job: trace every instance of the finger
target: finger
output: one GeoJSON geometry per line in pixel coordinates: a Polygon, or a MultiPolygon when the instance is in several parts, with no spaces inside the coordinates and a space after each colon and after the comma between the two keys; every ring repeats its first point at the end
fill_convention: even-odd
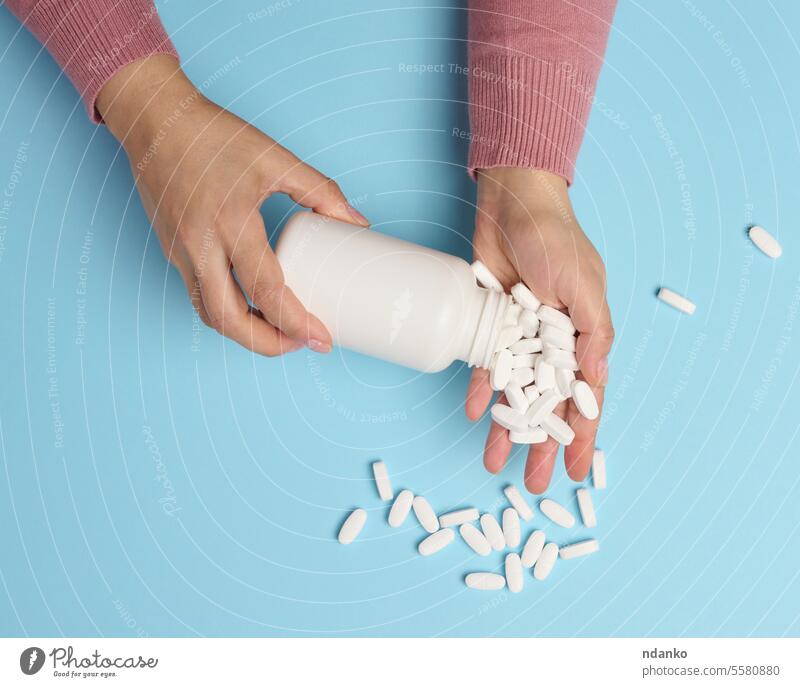
{"type": "Polygon", "coordinates": [[[206,324],[228,338],[257,353],[268,356],[273,356],[297,350],[302,345],[292,340],[261,318],[259,314],[252,311],[232,274],[227,259],[220,255],[210,259],[198,273],[203,309],[206,314],[206,324]]]}
{"type": "MultiPolygon", "coordinates": [[[[487,437],[484,453],[484,464],[487,470],[492,473],[497,473],[501,471],[505,465],[513,445],[510,440],[509,431],[492,421],[487,437]]],[[[504,396],[500,396],[499,402],[505,402],[504,396]]]]}
{"type": "Polygon", "coordinates": [[[369,220],[353,207],[349,203],[339,187],[334,181],[309,165],[292,156],[294,159],[280,176],[277,190],[286,193],[297,203],[314,211],[339,220],[365,227],[369,226],[369,220]]]}
{"type": "Polygon", "coordinates": [[[489,383],[489,371],[482,368],[474,368],[467,391],[465,406],[465,411],[469,420],[474,421],[478,419],[484,412],[491,401],[494,393],[489,383]]]}
{"type": "Polygon", "coordinates": [[[209,319],[208,314],[203,304],[199,281],[188,257],[184,256],[179,258],[172,256],[172,263],[179,272],[184,282],[193,307],[202,321],[205,322],[209,319]]]}
{"type": "MultiPolygon", "coordinates": [[[[596,435],[600,420],[600,416],[594,420],[589,420],[580,415],[574,403],[570,401],[567,413],[567,419],[575,434],[573,442],[565,448],[565,466],[568,474],[572,480],[579,482],[585,480],[592,463],[596,435]]],[[[601,410],[604,394],[604,387],[592,387],[601,410]]]]}
{"type": "Polygon", "coordinates": [[[606,300],[606,284],[604,275],[596,274],[591,277],[582,279],[577,285],[575,297],[572,303],[567,303],[570,315],[579,333],[576,345],[576,355],[582,372],[587,382],[593,387],[606,385],[608,373],[608,357],[614,337],[614,331],[608,306],[606,300]]]}
{"type": "MultiPolygon", "coordinates": [[[[549,485],[560,444],[551,436],[545,442],[531,446],[526,463],[524,477],[525,486],[528,491],[535,494],[542,494],[549,485]]],[[[563,419],[565,411],[563,403],[553,412],[563,419]]]]}

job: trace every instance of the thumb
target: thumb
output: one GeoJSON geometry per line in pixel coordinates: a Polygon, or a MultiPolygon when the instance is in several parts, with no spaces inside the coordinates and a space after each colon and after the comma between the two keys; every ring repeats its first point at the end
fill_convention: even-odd
{"type": "Polygon", "coordinates": [[[576,290],[575,298],[572,304],[567,304],[572,319],[578,331],[578,338],[576,346],[576,354],[581,371],[586,381],[592,386],[601,387],[606,385],[608,374],[608,357],[614,338],[614,330],[606,298],[606,283],[604,275],[600,274],[591,279],[583,279],[576,290]]]}
{"type": "Polygon", "coordinates": [[[335,182],[304,162],[298,160],[281,178],[279,190],[287,194],[298,204],[335,219],[365,227],[369,226],[369,221],[357,210],[350,205],[339,187],[335,182]]]}

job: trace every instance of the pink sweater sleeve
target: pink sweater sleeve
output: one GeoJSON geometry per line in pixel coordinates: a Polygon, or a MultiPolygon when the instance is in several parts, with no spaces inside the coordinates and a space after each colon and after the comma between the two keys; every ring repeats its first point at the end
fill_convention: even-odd
{"type": "Polygon", "coordinates": [[[617,0],[470,0],[469,26],[470,100],[471,139],[469,166],[471,174],[477,169],[496,167],[526,167],[543,169],[557,174],[572,182],[575,162],[589,113],[615,6],[617,0]]]}
{"type": "Polygon", "coordinates": [[[177,54],[159,19],[156,8],[151,0],[8,0],[8,7],[39,39],[69,77],[83,98],[90,116],[96,122],[102,121],[95,107],[96,97],[102,86],[117,70],[138,59],[155,53],[177,54]]]}

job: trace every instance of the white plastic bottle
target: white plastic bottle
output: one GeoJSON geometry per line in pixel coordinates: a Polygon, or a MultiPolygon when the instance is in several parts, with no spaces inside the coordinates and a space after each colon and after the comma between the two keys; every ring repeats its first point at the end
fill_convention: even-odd
{"type": "Polygon", "coordinates": [[[287,283],[307,309],[327,326],[336,345],[425,372],[441,371],[458,359],[472,366],[488,367],[511,300],[509,295],[479,287],[468,262],[455,256],[310,212],[298,212],[286,224],[276,249],[287,283]]]}

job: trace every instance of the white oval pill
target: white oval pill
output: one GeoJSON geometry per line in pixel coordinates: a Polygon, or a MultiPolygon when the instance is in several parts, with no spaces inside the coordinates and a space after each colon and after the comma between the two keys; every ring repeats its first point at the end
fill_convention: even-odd
{"type": "Polygon", "coordinates": [[[512,358],[512,369],[518,369],[524,367],[533,367],[537,358],[537,354],[530,353],[528,354],[515,354],[512,358]]]}
{"type": "Polygon", "coordinates": [[[562,445],[567,446],[571,444],[575,437],[575,432],[563,419],[553,413],[551,413],[541,420],[541,428],[545,430],[549,435],[562,445]]]}
{"type": "Polygon", "coordinates": [[[559,550],[557,544],[550,542],[545,545],[534,566],[533,574],[536,579],[541,581],[547,578],[551,572],[553,568],[557,558],[559,550]]]}
{"type": "Polygon", "coordinates": [[[357,508],[350,514],[341,526],[338,536],[338,541],[342,544],[350,544],[358,535],[362,529],[367,519],[367,514],[365,510],[361,508],[357,508]]]}
{"type": "Polygon", "coordinates": [[[681,295],[667,288],[663,287],[658,291],[657,298],[663,302],[687,314],[693,314],[696,309],[696,305],[688,299],[681,295]]]}
{"type": "Polygon", "coordinates": [[[579,367],[576,357],[574,353],[550,346],[546,344],[542,355],[544,362],[550,365],[554,368],[558,368],[567,369],[573,371],[577,371],[579,367]]]}
{"type": "Polygon", "coordinates": [[[511,378],[513,381],[521,387],[529,386],[534,380],[534,373],[532,369],[527,367],[522,367],[512,371],[511,378]]]}
{"type": "Polygon", "coordinates": [[[592,469],[592,473],[593,485],[595,489],[606,489],[606,471],[604,450],[596,449],[593,454],[592,469]]]}
{"type": "Polygon", "coordinates": [[[524,283],[520,282],[511,288],[511,294],[516,302],[520,304],[523,308],[534,311],[538,310],[541,304],[540,300],[532,292],[524,283]]]}
{"type": "Polygon", "coordinates": [[[577,543],[562,547],[559,551],[559,554],[562,560],[568,560],[590,554],[599,551],[599,542],[593,539],[589,539],[577,543]]]}
{"type": "Polygon", "coordinates": [[[384,501],[389,501],[393,499],[394,495],[386,466],[382,461],[377,461],[372,463],[373,475],[380,498],[384,501]]]}
{"type": "Polygon", "coordinates": [[[536,311],[541,323],[551,325],[566,332],[571,335],[575,335],[576,329],[572,321],[568,315],[550,306],[543,305],[536,311]]]}
{"type": "Polygon", "coordinates": [[[597,523],[595,510],[593,504],[589,490],[585,488],[579,488],[576,492],[578,506],[582,521],[585,527],[590,528],[595,527],[597,523]]]}
{"type": "Polygon", "coordinates": [[[508,485],[504,490],[505,495],[511,505],[525,522],[530,521],[534,515],[533,511],[519,491],[514,485],[508,485]]]}
{"type": "Polygon", "coordinates": [[[541,512],[548,518],[556,524],[565,528],[572,528],[575,524],[575,517],[565,508],[560,504],[550,499],[543,499],[539,505],[541,512]]]}
{"type": "Polygon", "coordinates": [[[517,304],[513,303],[508,306],[503,321],[505,326],[514,325],[518,324],[519,318],[522,312],[522,307],[517,304]]]}
{"type": "Polygon", "coordinates": [[[552,389],[547,389],[532,403],[525,416],[526,423],[531,427],[536,427],[541,424],[542,420],[549,415],[561,401],[559,395],[552,389]]]}
{"type": "Polygon", "coordinates": [[[418,546],[418,550],[421,555],[427,556],[437,552],[449,545],[454,539],[454,530],[446,528],[431,534],[420,542],[418,546]]]}
{"type": "Polygon", "coordinates": [[[529,403],[533,403],[540,395],[539,391],[535,384],[527,386],[524,390],[525,396],[529,403]]]}
{"type": "Polygon", "coordinates": [[[525,445],[537,444],[546,442],[549,436],[544,430],[539,427],[531,428],[524,431],[517,431],[513,430],[509,431],[509,440],[515,444],[527,444],[525,445]]]}
{"type": "Polygon", "coordinates": [[[520,386],[513,382],[510,382],[505,388],[504,392],[507,401],[512,409],[523,415],[528,411],[529,403],[525,395],[520,386]]]}
{"type": "Polygon", "coordinates": [[[425,498],[421,496],[416,496],[413,501],[412,506],[415,514],[420,524],[427,532],[431,533],[436,532],[439,528],[439,522],[438,517],[433,509],[425,498]]]}
{"type": "Polygon", "coordinates": [[[521,563],[520,556],[516,553],[508,553],[505,559],[505,573],[506,583],[510,592],[515,593],[522,591],[523,585],[523,568],[521,563]]]}
{"type": "Polygon", "coordinates": [[[506,350],[502,350],[497,355],[492,369],[490,373],[490,385],[495,391],[499,391],[503,390],[510,380],[512,371],[512,355],[510,351],[506,350]]]}
{"type": "Polygon", "coordinates": [[[529,537],[523,549],[521,560],[523,567],[530,568],[536,563],[545,545],[545,535],[543,531],[539,530],[535,530],[529,537]]]}
{"type": "Polygon", "coordinates": [[[546,390],[555,388],[555,369],[540,356],[536,361],[534,370],[537,388],[541,394],[546,390]]]}
{"type": "Polygon", "coordinates": [[[413,493],[409,490],[403,490],[396,497],[388,515],[388,524],[393,528],[398,527],[403,524],[411,509],[414,497],[413,493]]]}
{"type": "Polygon", "coordinates": [[[508,430],[521,431],[525,431],[528,426],[525,415],[520,413],[509,406],[499,403],[495,403],[491,409],[491,416],[494,422],[508,430]]]}
{"type": "Polygon", "coordinates": [[[494,516],[488,513],[484,513],[480,518],[480,522],[482,530],[494,551],[502,551],[505,547],[505,538],[499,524],[494,516]]]}
{"type": "Polygon", "coordinates": [[[757,247],[765,254],[771,258],[775,259],[781,256],[782,252],[781,246],[775,238],[762,227],[757,225],[751,227],[748,232],[750,238],[757,247]]]}
{"type": "Polygon", "coordinates": [[[505,576],[496,573],[484,572],[468,573],[465,578],[465,583],[467,587],[478,590],[498,590],[505,587],[505,576]]]}
{"type": "Polygon", "coordinates": [[[513,508],[507,508],[503,511],[502,518],[502,528],[506,546],[510,548],[516,548],[520,542],[520,522],[518,512],[513,508]]]}
{"type": "Polygon", "coordinates": [[[576,380],[571,384],[572,398],[574,403],[581,415],[590,420],[596,419],[599,415],[599,405],[592,389],[584,380],[576,380]]]}
{"type": "Polygon", "coordinates": [[[575,379],[575,375],[573,371],[561,368],[555,370],[555,388],[561,397],[565,399],[571,398],[573,394],[571,386],[575,379]]]}
{"type": "Polygon", "coordinates": [[[562,350],[573,352],[576,350],[576,340],[575,336],[561,329],[550,324],[543,324],[540,328],[538,335],[542,342],[551,344],[562,350]]]}
{"type": "Polygon", "coordinates": [[[484,556],[490,555],[491,550],[491,546],[484,534],[477,529],[472,523],[464,523],[459,528],[459,532],[464,540],[477,555],[484,556]]]}
{"type": "Polygon", "coordinates": [[[540,325],[539,319],[535,311],[527,309],[524,309],[519,318],[518,323],[522,329],[523,335],[527,338],[532,338],[536,336],[540,325]]]}
{"type": "Polygon", "coordinates": [[[542,351],[542,340],[539,338],[523,338],[518,341],[509,347],[509,350],[515,355],[521,355],[525,354],[538,353],[542,351]]]}
{"type": "Polygon", "coordinates": [[[523,332],[522,328],[518,325],[511,325],[503,328],[498,336],[495,346],[495,351],[501,351],[509,347],[520,340],[522,338],[523,332]]]}
{"type": "Polygon", "coordinates": [[[439,518],[439,523],[442,528],[458,526],[465,523],[477,520],[479,516],[478,510],[475,508],[464,508],[442,514],[439,518]]]}
{"type": "Polygon", "coordinates": [[[504,289],[499,281],[492,273],[485,264],[480,261],[476,261],[472,263],[471,268],[478,282],[486,288],[504,293],[504,289]]]}

